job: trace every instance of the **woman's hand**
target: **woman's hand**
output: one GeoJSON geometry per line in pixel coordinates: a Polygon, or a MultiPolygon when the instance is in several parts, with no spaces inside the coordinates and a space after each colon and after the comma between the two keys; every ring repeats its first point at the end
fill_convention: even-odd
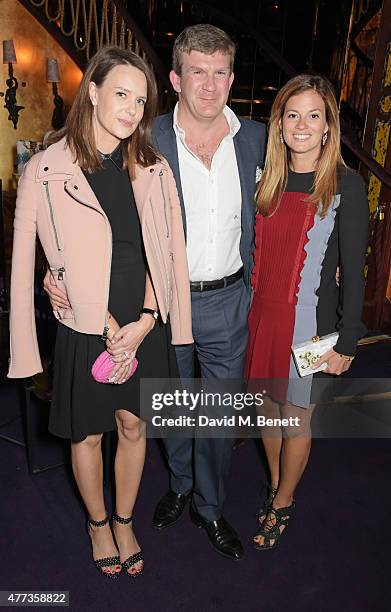
{"type": "Polygon", "coordinates": [[[115,334],[120,328],[120,326],[114,317],[109,313],[108,314],[108,319],[107,324],[108,328],[107,335],[108,340],[112,340],[115,334]]]}
{"type": "Polygon", "coordinates": [[[318,359],[312,367],[314,369],[319,368],[323,363],[327,363],[328,367],[322,371],[327,374],[340,375],[348,370],[353,360],[343,357],[332,349],[329,349],[322,357],[318,359]]]}
{"type": "Polygon", "coordinates": [[[133,367],[133,363],[135,356],[135,352],[129,353],[127,351],[124,360],[116,364],[111,373],[109,381],[114,384],[123,384],[127,379],[133,367]]]}
{"type": "Polygon", "coordinates": [[[117,384],[123,383],[131,370],[133,365],[133,360],[140,345],[149,332],[154,328],[155,320],[149,315],[142,314],[139,321],[130,323],[118,329],[112,337],[106,341],[106,347],[116,365],[111,374],[111,381],[117,384]]]}

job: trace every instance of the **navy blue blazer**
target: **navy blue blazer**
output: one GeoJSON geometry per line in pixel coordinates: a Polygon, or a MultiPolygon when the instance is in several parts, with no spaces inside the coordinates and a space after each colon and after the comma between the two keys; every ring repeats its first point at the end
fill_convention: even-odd
{"type": "MultiPolygon", "coordinates": [[[[256,185],[256,169],[263,166],[266,136],[266,129],[264,124],[250,120],[239,118],[241,128],[234,137],[234,143],[242,193],[241,233],[240,250],[244,271],[244,279],[246,286],[250,289],[250,277],[253,264],[254,228],[255,212],[254,197],[256,185]]],[[[181,205],[184,228],[186,235],[186,216],[180,175],[176,137],[173,127],[173,112],[155,118],[152,130],[153,143],[156,148],[168,161],[174,174],[181,205]]]]}

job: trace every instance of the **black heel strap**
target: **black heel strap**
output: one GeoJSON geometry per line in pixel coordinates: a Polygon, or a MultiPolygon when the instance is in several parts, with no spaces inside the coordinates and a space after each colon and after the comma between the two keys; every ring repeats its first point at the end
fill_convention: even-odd
{"type": "Polygon", "coordinates": [[[283,507],[278,509],[278,512],[281,517],[290,517],[290,516],[293,512],[295,508],[295,502],[293,499],[291,505],[287,507],[283,507]]]}
{"type": "Polygon", "coordinates": [[[131,523],[133,518],[132,515],[130,517],[126,518],[122,517],[115,513],[114,513],[112,517],[112,519],[121,524],[127,524],[131,523]]]}
{"type": "Polygon", "coordinates": [[[270,506],[271,506],[277,493],[277,489],[273,488],[270,484],[268,488],[269,493],[258,513],[258,517],[261,517],[266,515],[270,506]]]}
{"type": "Polygon", "coordinates": [[[95,527],[102,527],[108,523],[108,516],[106,516],[104,520],[98,521],[92,520],[89,516],[88,519],[87,518],[89,524],[95,527]]]}
{"type": "Polygon", "coordinates": [[[122,561],[122,566],[126,571],[131,568],[137,563],[144,560],[143,557],[143,553],[141,550],[136,553],[130,556],[123,562],[122,561]]]}

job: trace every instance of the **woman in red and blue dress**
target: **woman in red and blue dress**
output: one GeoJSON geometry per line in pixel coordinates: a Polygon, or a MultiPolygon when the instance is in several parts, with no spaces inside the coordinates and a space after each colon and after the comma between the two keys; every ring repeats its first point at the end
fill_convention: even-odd
{"type": "Polygon", "coordinates": [[[363,271],[368,229],[368,205],[363,181],[359,175],[344,164],[340,150],[340,130],[338,108],[331,84],[322,76],[299,75],[291,80],[280,90],[272,107],[265,167],[256,195],[257,208],[253,279],[253,299],[249,317],[249,341],[246,366],[246,377],[253,386],[256,379],[285,380],[285,384],[273,385],[263,407],[265,416],[298,417],[301,425],[261,432],[270,470],[269,495],[259,513],[260,528],[254,539],[255,547],[260,550],[276,547],[294,509],[294,493],[308,460],[311,443],[309,423],[313,406],[311,399],[312,376],[300,378],[291,355],[291,346],[311,338],[339,331],[338,341],[315,365],[328,364],[325,373],[338,376],[348,369],[355,354],[357,340],[366,332],[361,320],[364,292],[363,271]]]}

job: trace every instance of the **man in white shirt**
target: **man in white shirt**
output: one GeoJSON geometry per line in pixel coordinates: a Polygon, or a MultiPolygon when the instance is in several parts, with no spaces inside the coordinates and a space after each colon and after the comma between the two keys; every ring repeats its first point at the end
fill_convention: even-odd
{"type": "MultiPolygon", "coordinates": [[[[254,196],[257,170],[263,160],[265,128],[262,124],[237,118],[226,104],[233,79],[234,44],[225,32],[211,25],[203,24],[186,28],[175,40],[170,80],[179,97],[174,112],[157,118],[153,128],[153,136],[156,147],[169,162],[174,174],[181,202],[187,249],[191,289],[194,345],[175,346],[181,378],[193,378],[195,374],[195,359],[199,364],[202,378],[223,379],[238,379],[242,378],[247,340],[247,317],[250,298],[254,213],[254,196]]],[[[190,438],[168,438],[164,441],[171,475],[170,489],[159,502],[152,523],[159,530],[174,524],[182,514],[187,501],[191,496],[191,518],[196,525],[205,529],[215,550],[228,558],[239,559],[243,556],[243,548],[235,531],[222,516],[222,511],[233,439],[190,438]]]]}

